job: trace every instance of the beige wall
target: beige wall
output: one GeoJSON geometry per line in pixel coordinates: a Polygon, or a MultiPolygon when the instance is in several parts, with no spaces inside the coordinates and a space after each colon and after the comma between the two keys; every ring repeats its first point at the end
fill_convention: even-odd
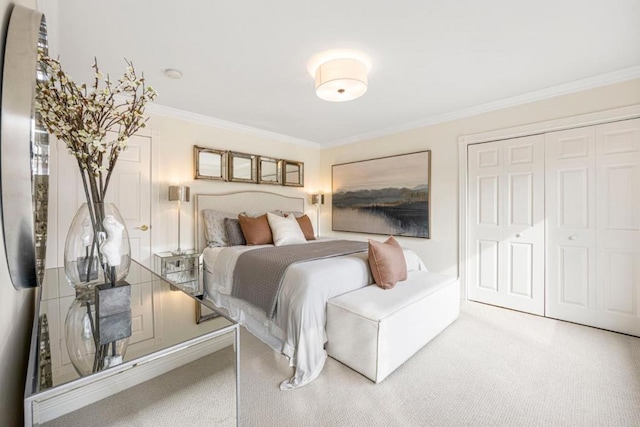
{"type": "MultiPolygon", "coordinates": [[[[15,290],[9,276],[4,245],[0,243],[0,389],[2,393],[0,400],[0,426],[23,425],[23,399],[30,338],[33,316],[34,290],[15,290]]],[[[0,8],[2,27],[0,45],[0,71],[3,65],[5,39],[10,13],[14,4],[35,8],[35,1],[25,0],[13,2],[0,0],[0,8]]],[[[0,238],[5,239],[1,231],[0,238]]]]}
{"type": "MultiPolygon", "coordinates": [[[[253,135],[217,128],[213,126],[195,123],[159,115],[152,114],[147,127],[153,131],[152,148],[153,153],[152,178],[157,190],[159,208],[153,217],[153,226],[157,232],[153,234],[154,239],[153,252],[175,249],[177,245],[177,216],[176,203],[167,201],[168,185],[184,184],[190,186],[192,197],[191,203],[182,204],[181,233],[182,248],[194,248],[194,210],[193,195],[197,193],[220,193],[250,190],[269,191],[290,196],[299,196],[308,199],[307,194],[320,188],[318,179],[321,149],[277,141],[253,135]],[[225,182],[193,179],[193,145],[211,148],[236,151],[304,162],[305,188],[225,182]]],[[[315,210],[311,209],[308,214],[313,215],[315,210]]],[[[219,210],[225,210],[222,205],[219,210]]]]}
{"type": "MultiPolygon", "coordinates": [[[[431,126],[348,145],[321,150],[321,180],[325,193],[331,194],[331,165],[354,161],[424,150],[432,150],[431,193],[431,239],[400,238],[401,244],[416,251],[430,270],[445,274],[458,275],[458,137],[482,132],[616,108],[640,103],[640,79],[544,100],[431,126]]],[[[362,239],[371,238],[381,240],[384,236],[372,236],[359,234],[331,232],[331,201],[329,196],[321,217],[323,235],[362,239]]]]}

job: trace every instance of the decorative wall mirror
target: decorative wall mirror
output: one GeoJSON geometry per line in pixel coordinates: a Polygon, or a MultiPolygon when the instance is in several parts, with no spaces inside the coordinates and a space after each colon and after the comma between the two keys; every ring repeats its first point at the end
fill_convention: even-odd
{"type": "Polygon", "coordinates": [[[44,273],[47,229],[49,138],[39,116],[35,111],[36,79],[46,79],[38,62],[38,48],[47,53],[47,33],[44,15],[34,10],[17,5],[12,9],[6,40],[2,89],[1,146],[0,165],[2,193],[1,202],[2,220],[8,269],[13,284],[16,289],[35,287],[40,285],[44,273]]]}
{"type": "Polygon", "coordinates": [[[282,181],[282,173],[281,168],[282,162],[281,160],[267,157],[259,156],[258,159],[258,183],[263,184],[270,184],[281,185],[282,181]]]}
{"type": "Polygon", "coordinates": [[[304,163],[295,161],[283,160],[282,172],[283,178],[283,185],[288,186],[304,187],[304,163]]]}
{"type": "Polygon", "coordinates": [[[227,179],[226,168],[226,151],[194,146],[194,179],[225,180],[227,179]]]}
{"type": "Polygon", "coordinates": [[[244,182],[257,183],[257,155],[229,151],[228,155],[229,171],[228,180],[234,182],[244,182]]]}

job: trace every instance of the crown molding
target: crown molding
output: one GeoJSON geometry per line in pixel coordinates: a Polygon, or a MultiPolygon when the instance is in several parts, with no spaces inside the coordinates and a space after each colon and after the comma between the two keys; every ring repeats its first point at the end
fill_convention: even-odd
{"type": "Polygon", "coordinates": [[[600,75],[579,80],[573,82],[555,86],[548,88],[471,107],[444,114],[429,117],[421,120],[362,134],[328,143],[322,144],[322,148],[330,148],[345,145],[424,127],[477,115],[506,108],[520,105],[590,89],[640,78],[640,66],[635,66],[600,75]]]}
{"type": "Polygon", "coordinates": [[[154,103],[150,103],[146,105],[146,112],[156,115],[160,115],[189,122],[252,135],[281,142],[300,145],[313,148],[323,148],[320,144],[315,142],[282,134],[236,123],[224,120],[163,105],[154,103]]]}
{"type": "Polygon", "coordinates": [[[543,100],[559,96],[640,78],[640,66],[636,66],[540,90],[447,113],[429,117],[424,119],[378,130],[326,143],[319,143],[216,118],[154,103],[147,104],[147,111],[152,114],[165,116],[190,122],[238,132],[287,143],[295,144],[313,148],[325,149],[354,143],[434,125],[520,105],[543,100]]]}

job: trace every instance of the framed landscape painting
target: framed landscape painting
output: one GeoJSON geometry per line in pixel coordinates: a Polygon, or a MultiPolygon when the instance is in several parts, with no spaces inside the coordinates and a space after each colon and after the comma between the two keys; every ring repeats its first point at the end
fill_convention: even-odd
{"type": "Polygon", "coordinates": [[[332,165],[332,230],[424,238],[429,238],[430,182],[430,172],[431,150],[419,152],[336,165],[332,165]]]}

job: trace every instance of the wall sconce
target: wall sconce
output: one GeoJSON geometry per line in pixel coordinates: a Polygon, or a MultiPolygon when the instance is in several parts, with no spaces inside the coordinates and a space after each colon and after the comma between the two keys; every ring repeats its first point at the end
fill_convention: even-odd
{"type": "Polygon", "coordinates": [[[190,202],[190,188],[187,186],[169,186],[169,190],[168,201],[178,201],[178,246],[176,250],[172,251],[172,255],[179,255],[184,254],[185,251],[181,249],[180,244],[180,222],[181,202],[190,202]]]}
{"type": "Polygon", "coordinates": [[[316,224],[316,238],[319,238],[320,234],[320,205],[324,205],[324,194],[317,193],[319,194],[313,194],[311,197],[311,203],[317,206],[316,224]]]}

